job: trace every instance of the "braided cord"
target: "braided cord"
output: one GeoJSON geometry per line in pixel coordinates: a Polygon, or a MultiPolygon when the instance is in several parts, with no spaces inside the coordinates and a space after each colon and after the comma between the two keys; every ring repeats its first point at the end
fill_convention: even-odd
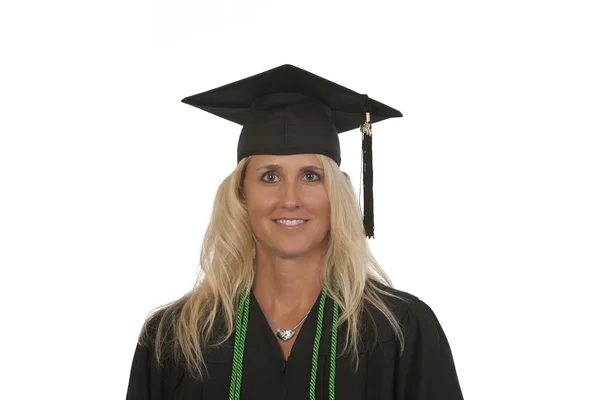
{"type": "Polygon", "coordinates": [[[322,328],[324,309],[326,296],[325,293],[325,288],[323,288],[320,299],[319,310],[317,320],[317,329],[315,335],[313,350],[312,361],[310,384],[310,388],[309,396],[310,400],[315,400],[316,382],[316,378],[318,366],[318,354],[321,336],[322,334],[322,328]]]}
{"type": "MultiPolygon", "coordinates": [[[[249,292],[244,288],[241,295],[241,299],[237,312],[233,362],[229,395],[229,400],[240,400],[243,369],[243,360],[247,327],[249,310],[250,297],[249,292]]],[[[320,298],[319,310],[317,320],[317,328],[314,341],[313,350],[309,394],[310,400],[316,400],[315,394],[316,390],[316,380],[318,365],[318,355],[322,333],[323,319],[326,296],[325,288],[323,288],[320,298]]],[[[329,400],[335,400],[336,351],[337,347],[337,337],[338,305],[334,301],[333,308],[333,320],[331,344],[329,387],[329,400]]]]}
{"type": "Polygon", "coordinates": [[[237,310],[236,327],[234,346],[234,353],[232,370],[229,395],[229,400],[240,400],[241,387],[243,368],[243,360],[246,334],[248,318],[250,297],[248,292],[245,287],[242,291],[241,300],[237,310]]]}
{"type": "Polygon", "coordinates": [[[333,309],[332,336],[331,339],[330,364],[329,387],[329,400],[335,400],[335,388],[336,366],[337,335],[338,329],[337,330],[338,316],[338,304],[334,300],[333,309]]]}

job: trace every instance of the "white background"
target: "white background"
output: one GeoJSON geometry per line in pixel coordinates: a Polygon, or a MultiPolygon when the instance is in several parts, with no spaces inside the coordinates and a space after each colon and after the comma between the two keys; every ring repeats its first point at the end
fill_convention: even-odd
{"type": "MultiPolygon", "coordinates": [[[[149,310],[179,297],[193,287],[202,239],[218,184],[234,168],[239,127],[179,102],[182,98],[289,62],[402,110],[404,117],[374,124],[374,146],[376,238],[369,244],[397,287],[417,295],[434,309],[450,340],[465,399],[600,399],[598,360],[600,356],[596,270],[600,267],[600,147],[599,16],[591,1],[398,1],[206,2],[181,0],[160,2],[104,1],[13,2],[0,8],[1,71],[0,78],[0,295],[2,300],[0,396],[4,399],[124,399],[138,331],[149,310]]],[[[357,130],[342,134],[343,169],[351,175],[357,190],[360,177],[360,134],[357,130]]]]}

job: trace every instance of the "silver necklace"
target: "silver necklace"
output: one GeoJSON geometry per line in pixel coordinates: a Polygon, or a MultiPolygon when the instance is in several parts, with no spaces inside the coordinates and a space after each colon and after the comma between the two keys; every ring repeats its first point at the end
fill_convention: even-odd
{"type": "Polygon", "coordinates": [[[265,316],[270,325],[276,330],[278,338],[284,341],[291,339],[295,334],[295,330],[300,326],[309,315],[310,311],[291,329],[281,329],[277,328],[267,315],[259,304],[261,310],[265,316]]]}

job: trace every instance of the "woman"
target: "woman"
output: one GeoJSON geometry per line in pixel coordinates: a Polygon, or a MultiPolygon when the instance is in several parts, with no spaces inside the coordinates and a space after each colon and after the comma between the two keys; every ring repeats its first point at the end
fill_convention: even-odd
{"type": "MultiPolygon", "coordinates": [[[[370,123],[401,115],[398,111],[298,68],[288,65],[182,100],[187,103],[243,125],[239,141],[237,168],[223,181],[216,195],[212,218],[202,247],[201,264],[203,276],[191,292],[154,313],[144,324],[134,356],[127,396],[127,400],[208,399],[362,399],[453,400],[462,398],[449,344],[433,311],[417,297],[391,288],[389,280],[370,252],[365,234],[372,236],[372,209],[367,205],[363,222],[350,180],[339,168],[341,161],[338,134],[362,124],[365,163],[370,164],[370,123]]],[[[370,201],[370,184],[366,185],[365,194],[370,201]]],[[[365,181],[371,171],[367,164],[365,181]]]]}

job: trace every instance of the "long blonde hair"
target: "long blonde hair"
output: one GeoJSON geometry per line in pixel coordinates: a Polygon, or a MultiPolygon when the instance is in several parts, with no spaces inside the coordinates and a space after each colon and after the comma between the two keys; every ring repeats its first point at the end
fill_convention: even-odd
{"type": "MultiPolygon", "coordinates": [[[[198,279],[192,290],[179,299],[156,309],[146,320],[139,336],[139,343],[153,348],[156,359],[161,363],[167,357],[172,357],[178,365],[183,364],[190,375],[199,378],[203,378],[205,365],[203,351],[210,347],[222,345],[234,332],[239,297],[243,288],[252,286],[255,272],[252,255],[254,240],[244,199],[243,184],[246,168],[251,157],[247,157],[239,162],[234,171],[221,183],[215,198],[212,216],[203,241],[198,279]]],[[[317,155],[324,168],[324,178],[330,201],[331,217],[328,245],[322,279],[327,294],[340,306],[339,325],[346,323],[347,327],[342,353],[351,352],[358,368],[358,356],[360,337],[359,321],[367,303],[373,306],[386,317],[403,347],[404,339],[399,322],[383,300],[381,295],[391,295],[374,284],[378,282],[391,286],[391,281],[372,255],[365,236],[360,211],[350,179],[328,156],[317,155]]]]}

